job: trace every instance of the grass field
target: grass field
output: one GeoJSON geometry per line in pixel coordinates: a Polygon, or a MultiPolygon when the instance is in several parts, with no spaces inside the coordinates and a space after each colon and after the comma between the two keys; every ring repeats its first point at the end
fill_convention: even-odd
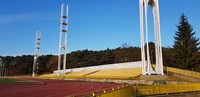
{"type": "Polygon", "coordinates": [[[35,81],[28,79],[14,78],[0,78],[0,84],[43,84],[43,83],[35,81]]]}
{"type": "Polygon", "coordinates": [[[15,79],[7,78],[0,78],[0,82],[1,84],[4,83],[16,83],[16,80],[15,79]]]}

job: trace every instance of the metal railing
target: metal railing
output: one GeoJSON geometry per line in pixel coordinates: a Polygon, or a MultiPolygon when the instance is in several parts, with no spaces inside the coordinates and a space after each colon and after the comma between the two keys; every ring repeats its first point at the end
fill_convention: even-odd
{"type": "Polygon", "coordinates": [[[164,69],[165,71],[174,73],[179,74],[190,77],[200,79],[200,73],[198,72],[186,70],[176,68],[170,67],[164,67],[164,69]]]}
{"type": "Polygon", "coordinates": [[[147,86],[138,86],[137,89],[137,96],[151,95],[162,94],[178,93],[191,92],[193,92],[200,91],[200,84],[171,84],[169,85],[159,85],[153,86],[155,85],[147,86]]]}

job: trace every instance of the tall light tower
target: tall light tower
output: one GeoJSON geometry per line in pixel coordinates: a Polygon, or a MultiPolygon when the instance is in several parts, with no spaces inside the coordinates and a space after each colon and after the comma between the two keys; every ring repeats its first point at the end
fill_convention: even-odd
{"type": "Polygon", "coordinates": [[[59,49],[58,64],[58,75],[65,75],[66,63],[66,59],[67,45],[68,30],[68,4],[66,8],[66,13],[64,13],[64,4],[61,5],[61,9],[60,24],[60,34],[59,49]],[[62,54],[64,51],[63,64],[63,70],[61,74],[61,64],[62,54]],[[62,36],[62,35],[64,34],[64,40],[62,36]]]}
{"type": "Polygon", "coordinates": [[[33,67],[32,76],[36,76],[36,71],[38,63],[37,61],[39,56],[40,56],[40,46],[41,36],[41,32],[37,31],[36,34],[35,47],[35,51],[34,58],[33,67]]]}
{"type": "Polygon", "coordinates": [[[1,56],[0,59],[0,76],[3,76],[3,64],[1,56]]]}
{"type": "Polygon", "coordinates": [[[160,75],[164,75],[163,70],[163,66],[162,49],[161,41],[160,26],[160,22],[159,9],[159,5],[158,0],[139,0],[140,18],[140,27],[141,45],[141,50],[142,68],[142,74],[144,75],[148,74],[149,75],[156,74],[160,75]],[[154,28],[155,46],[156,64],[155,70],[152,69],[150,58],[149,52],[148,37],[148,5],[150,5],[152,9],[154,22],[154,28]],[[144,49],[145,39],[147,44],[146,49],[147,55],[147,60],[146,62],[145,53],[145,47],[144,49]],[[144,36],[146,36],[146,40],[145,38],[144,36]],[[144,28],[145,25],[145,30],[144,28]],[[144,23],[146,24],[143,24],[144,23]]]}

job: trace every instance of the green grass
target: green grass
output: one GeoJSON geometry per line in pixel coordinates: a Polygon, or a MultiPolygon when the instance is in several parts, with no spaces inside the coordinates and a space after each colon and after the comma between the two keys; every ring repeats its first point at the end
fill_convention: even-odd
{"type": "Polygon", "coordinates": [[[44,84],[40,82],[38,82],[26,80],[17,79],[13,78],[0,78],[0,84],[44,84]]]}
{"type": "Polygon", "coordinates": [[[8,78],[0,78],[0,83],[16,83],[16,80],[8,78]]]}

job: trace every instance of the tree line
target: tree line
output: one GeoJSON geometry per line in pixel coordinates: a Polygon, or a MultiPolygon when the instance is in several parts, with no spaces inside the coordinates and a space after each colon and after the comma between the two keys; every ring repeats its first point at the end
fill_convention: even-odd
{"type": "MultiPolygon", "coordinates": [[[[186,16],[183,13],[180,18],[180,21],[177,26],[177,31],[175,32],[174,41],[174,45],[171,47],[163,47],[163,65],[165,66],[169,66],[184,69],[198,71],[200,71],[200,50],[199,43],[200,45],[199,39],[194,36],[196,32],[194,30],[193,32],[193,27],[189,23],[186,16]]],[[[115,49],[111,49],[107,48],[106,50],[95,51],[89,50],[82,50],[74,51],[70,53],[67,54],[67,64],[66,69],[73,68],[101,65],[104,64],[108,64],[126,62],[139,61],[141,60],[141,56],[140,47],[133,47],[125,43],[122,46],[115,49]]],[[[32,55],[23,55],[21,56],[1,56],[2,60],[2,64],[0,66],[0,75],[19,75],[32,74],[33,62],[34,56],[32,55]]],[[[55,70],[57,70],[58,59],[58,55],[43,55],[38,58],[37,73],[38,74],[51,73],[55,70]]],[[[149,42],[149,49],[151,61],[152,64],[155,64],[155,45],[153,42],[149,42]]]]}

